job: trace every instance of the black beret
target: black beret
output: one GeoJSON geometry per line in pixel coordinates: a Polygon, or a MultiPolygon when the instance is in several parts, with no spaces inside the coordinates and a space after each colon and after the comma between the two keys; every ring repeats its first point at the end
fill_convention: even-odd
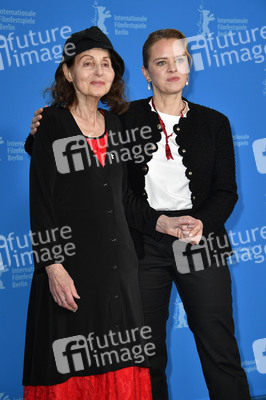
{"type": "Polygon", "coordinates": [[[123,59],[121,57],[114,49],[111,42],[105,34],[96,26],[93,26],[89,28],[79,32],[74,33],[67,39],[65,43],[61,61],[58,68],[64,63],[69,61],[82,52],[94,48],[100,48],[108,50],[115,58],[119,64],[119,68],[121,76],[123,75],[125,68],[123,59]]]}

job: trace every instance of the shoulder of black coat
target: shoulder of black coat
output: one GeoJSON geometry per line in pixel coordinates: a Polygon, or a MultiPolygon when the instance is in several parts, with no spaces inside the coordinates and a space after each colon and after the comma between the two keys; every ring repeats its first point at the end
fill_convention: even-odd
{"type": "Polygon", "coordinates": [[[108,110],[104,109],[99,109],[104,115],[107,121],[113,124],[120,124],[120,120],[118,116],[112,112],[108,110]]]}
{"type": "Polygon", "coordinates": [[[187,101],[192,115],[192,113],[196,115],[200,118],[206,120],[206,119],[215,121],[220,122],[228,120],[228,118],[222,113],[216,110],[209,107],[191,102],[184,98],[183,99],[187,101]]]}
{"type": "Polygon", "coordinates": [[[150,98],[135,100],[128,103],[128,108],[126,112],[120,115],[121,117],[126,116],[137,113],[143,111],[143,109],[148,110],[149,104],[151,97],[148,97],[150,98]]]}
{"type": "Polygon", "coordinates": [[[48,143],[52,142],[58,138],[58,129],[57,129],[59,121],[64,121],[69,111],[64,107],[52,106],[47,107],[43,108],[42,118],[40,122],[40,126],[37,130],[35,137],[36,139],[40,137],[43,139],[41,140],[48,143]]]}
{"type": "Polygon", "coordinates": [[[45,107],[43,108],[42,117],[45,118],[52,120],[59,117],[69,111],[68,110],[66,107],[59,105],[55,106],[53,105],[51,106],[45,107]]]}

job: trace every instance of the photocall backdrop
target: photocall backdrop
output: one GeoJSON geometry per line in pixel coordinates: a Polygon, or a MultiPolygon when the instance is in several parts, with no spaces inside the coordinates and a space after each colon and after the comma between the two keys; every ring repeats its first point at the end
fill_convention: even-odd
{"type": "MultiPolygon", "coordinates": [[[[0,318],[0,400],[22,400],[22,375],[25,329],[28,298],[33,270],[30,239],[28,182],[30,160],[24,149],[24,142],[29,130],[34,110],[46,103],[41,92],[51,83],[60,58],[65,40],[73,32],[97,25],[107,34],[117,50],[125,60],[126,67],[127,97],[132,100],[149,96],[147,85],[141,71],[141,52],[142,46],[149,33],[157,29],[171,27],[181,30],[187,36],[194,63],[191,73],[189,87],[184,90],[184,96],[191,101],[217,109],[229,117],[231,123],[236,157],[236,165],[239,200],[233,213],[226,224],[234,250],[230,265],[232,281],[236,335],[241,354],[243,367],[246,371],[252,395],[258,396],[266,393],[266,317],[265,313],[266,295],[266,217],[266,156],[265,109],[266,91],[265,44],[266,34],[265,17],[266,5],[265,0],[237,1],[188,0],[148,1],[96,0],[63,1],[1,0],[0,13],[0,63],[1,97],[0,168],[1,183],[0,232],[0,295],[1,299],[0,318]]],[[[208,396],[192,334],[189,330],[182,302],[173,288],[168,326],[168,342],[169,360],[167,369],[171,398],[181,400],[207,399],[208,396]]]]}

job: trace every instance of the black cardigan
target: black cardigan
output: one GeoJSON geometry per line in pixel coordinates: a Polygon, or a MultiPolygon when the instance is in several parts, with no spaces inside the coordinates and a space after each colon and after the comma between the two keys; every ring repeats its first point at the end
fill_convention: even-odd
{"type": "MultiPolygon", "coordinates": [[[[147,359],[143,357],[140,363],[131,357],[114,359],[112,350],[117,351],[126,346],[119,344],[115,346],[109,342],[108,352],[112,355],[112,362],[99,362],[91,355],[91,362],[79,371],[69,365],[65,357],[64,373],[56,366],[53,348],[59,355],[63,352],[53,345],[54,341],[65,338],[85,338],[92,332],[103,340],[103,335],[107,335],[110,330],[114,332],[120,331],[123,337],[126,330],[143,326],[142,309],[138,278],[138,263],[127,222],[148,234],[154,234],[158,213],[149,207],[147,203],[133,196],[127,182],[124,163],[117,162],[106,155],[105,168],[98,166],[94,154],[82,135],[70,112],[61,106],[44,109],[42,122],[34,140],[31,159],[30,178],[31,227],[34,235],[33,248],[35,256],[35,270],[32,282],[28,313],[23,380],[23,385],[51,385],[63,382],[72,376],[85,376],[108,372],[134,365],[147,366],[147,359]],[[76,314],[56,305],[49,290],[48,277],[44,267],[57,262],[62,263],[72,278],[80,296],[76,314]],[[85,146],[89,153],[89,165],[83,157],[83,168],[74,171],[67,162],[62,172],[62,154],[65,162],[69,153],[68,143],[78,143],[83,155],[85,146]],[[47,236],[51,237],[54,229],[55,238],[47,240],[47,236]]],[[[121,123],[115,115],[105,110],[105,120],[108,131],[121,132],[121,123]]],[[[129,348],[143,341],[140,337],[125,347],[129,348]]],[[[98,356],[107,350],[96,348],[98,356]]],[[[117,146],[109,146],[107,151],[117,150],[117,146]]]]}
{"type": "MultiPolygon", "coordinates": [[[[233,143],[230,125],[227,117],[215,110],[196,104],[188,102],[189,110],[187,117],[180,120],[176,142],[179,146],[179,152],[183,157],[183,163],[186,168],[186,176],[190,181],[189,185],[192,205],[191,215],[203,222],[204,229],[203,234],[206,236],[212,233],[219,237],[220,243],[229,243],[219,252],[223,253],[230,251],[231,247],[224,226],[233,209],[238,197],[235,176],[235,165],[233,143]]],[[[145,176],[148,171],[147,163],[152,157],[152,153],[158,149],[156,144],[161,138],[161,126],[156,112],[152,112],[149,104],[150,98],[131,102],[128,111],[120,116],[124,129],[133,138],[130,145],[131,149],[138,144],[142,147],[143,160],[135,160],[132,150],[128,169],[130,186],[135,194],[147,200],[145,189],[145,176]],[[145,135],[140,135],[140,131],[144,126],[150,129],[152,133],[149,138],[144,138],[145,135]],[[134,141],[137,134],[138,141],[134,141]],[[148,142],[152,144],[147,147],[148,142]]],[[[142,241],[139,233],[134,232],[133,235],[138,254],[141,255],[142,241]]],[[[184,214],[189,213],[184,209],[184,214]]]]}

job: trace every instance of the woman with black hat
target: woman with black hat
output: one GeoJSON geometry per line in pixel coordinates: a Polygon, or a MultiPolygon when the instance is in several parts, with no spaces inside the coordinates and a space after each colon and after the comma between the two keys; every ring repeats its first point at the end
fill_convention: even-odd
{"type": "Polygon", "coordinates": [[[30,175],[30,205],[32,240],[35,268],[32,283],[28,312],[23,379],[25,399],[81,400],[87,398],[91,400],[151,400],[151,394],[147,358],[156,351],[152,342],[152,330],[143,323],[141,302],[138,284],[138,262],[126,221],[146,234],[155,235],[155,230],[182,237],[188,234],[189,229],[196,229],[195,219],[189,217],[172,219],[157,213],[144,202],[133,197],[127,184],[126,173],[121,157],[119,140],[115,140],[121,130],[120,121],[113,113],[96,108],[100,99],[117,113],[124,106],[122,77],[124,70],[123,60],[115,51],[107,37],[95,26],[74,34],[66,42],[62,60],[55,74],[55,82],[52,88],[53,106],[44,110],[42,124],[38,130],[32,152],[30,175]],[[187,231],[181,232],[183,225],[187,231]]]}

